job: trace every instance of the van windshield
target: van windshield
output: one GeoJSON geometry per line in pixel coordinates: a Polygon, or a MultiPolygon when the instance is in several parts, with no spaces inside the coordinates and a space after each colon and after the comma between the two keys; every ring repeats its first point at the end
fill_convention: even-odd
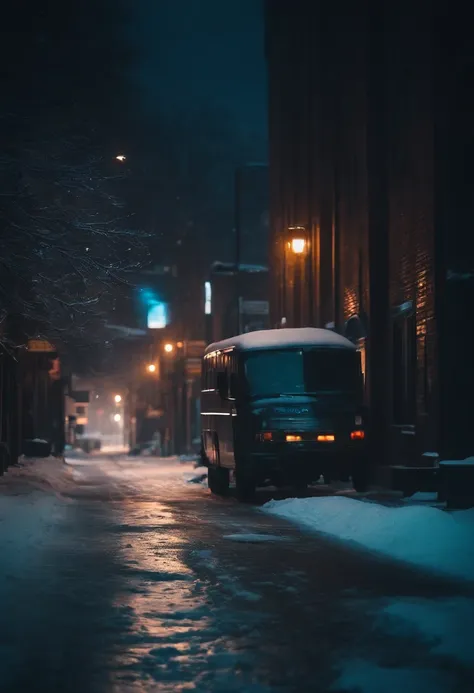
{"type": "Polygon", "coordinates": [[[355,394],[360,392],[361,381],[360,358],[357,352],[339,349],[318,349],[307,350],[278,350],[260,351],[247,354],[245,361],[245,372],[248,390],[251,396],[275,396],[287,394],[297,394],[331,392],[342,392],[355,394]]]}

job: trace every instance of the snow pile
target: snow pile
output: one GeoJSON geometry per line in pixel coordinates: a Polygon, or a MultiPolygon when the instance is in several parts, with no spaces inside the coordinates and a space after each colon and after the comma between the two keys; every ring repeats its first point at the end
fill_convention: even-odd
{"type": "Polygon", "coordinates": [[[474,464],[474,455],[463,460],[443,460],[439,462],[440,466],[473,466],[474,464]]]}
{"type": "Polygon", "coordinates": [[[184,475],[185,482],[188,483],[207,485],[208,470],[207,467],[195,467],[191,473],[187,472],[184,475]]]}
{"type": "Polygon", "coordinates": [[[474,580],[474,510],[449,513],[435,508],[418,506],[390,507],[343,497],[325,497],[321,498],[289,499],[281,501],[271,501],[263,507],[263,511],[295,522],[303,526],[361,546],[365,548],[417,566],[460,578],[474,580]]]}
{"type": "Polygon", "coordinates": [[[17,465],[8,468],[6,475],[1,479],[1,485],[11,488],[15,485],[27,484],[42,489],[53,489],[60,491],[68,487],[70,480],[69,472],[62,458],[51,457],[38,459],[21,457],[17,465]]]}

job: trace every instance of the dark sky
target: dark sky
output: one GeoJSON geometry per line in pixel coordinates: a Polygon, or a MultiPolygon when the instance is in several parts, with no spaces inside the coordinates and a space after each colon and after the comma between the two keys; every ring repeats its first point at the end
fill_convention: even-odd
{"type": "Polygon", "coordinates": [[[209,104],[227,107],[244,131],[266,138],[266,97],[262,5],[261,0],[142,0],[136,6],[138,17],[134,31],[139,52],[138,77],[150,106],[172,110],[190,107],[202,108],[209,104]]]}

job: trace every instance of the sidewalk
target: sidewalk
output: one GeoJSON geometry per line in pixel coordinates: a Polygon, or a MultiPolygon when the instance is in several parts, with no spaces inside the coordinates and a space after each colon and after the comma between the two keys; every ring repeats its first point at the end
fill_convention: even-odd
{"type": "Polygon", "coordinates": [[[18,464],[8,468],[6,472],[0,479],[0,496],[23,495],[34,490],[40,490],[52,492],[59,492],[70,484],[70,473],[62,458],[51,457],[38,459],[28,458],[20,458],[18,464]]]}

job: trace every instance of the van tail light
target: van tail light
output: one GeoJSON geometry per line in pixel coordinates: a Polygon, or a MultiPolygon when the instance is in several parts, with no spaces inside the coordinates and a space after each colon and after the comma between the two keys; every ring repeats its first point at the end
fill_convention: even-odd
{"type": "Polygon", "coordinates": [[[356,430],[351,432],[351,439],[354,440],[363,440],[365,437],[365,431],[361,430],[356,430]]]}
{"type": "Polygon", "coordinates": [[[256,438],[259,442],[271,442],[273,439],[273,433],[269,431],[263,431],[265,432],[261,432],[257,433],[256,438]]]}
{"type": "Polygon", "coordinates": [[[325,434],[323,435],[318,435],[317,437],[317,441],[320,442],[334,442],[335,440],[335,436],[331,434],[325,434]]]}
{"type": "Polygon", "coordinates": [[[288,434],[287,436],[286,434],[286,442],[301,442],[303,439],[301,435],[288,434]]]}

